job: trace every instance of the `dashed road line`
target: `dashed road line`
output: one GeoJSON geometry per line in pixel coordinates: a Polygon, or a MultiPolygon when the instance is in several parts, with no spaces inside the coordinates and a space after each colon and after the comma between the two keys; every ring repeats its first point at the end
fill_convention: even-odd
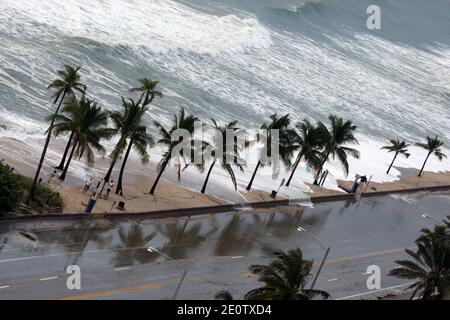
{"type": "Polygon", "coordinates": [[[409,283],[393,286],[377,290],[370,291],[353,295],[340,298],[335,299],[337,300],[341,300],[350,299],[358,297],[376,293],[388,290],[390,290],[407,286],[413,284],[413,282],[409,283]]]}
{"type": "Polygon", "coordinates": [[[119,271],[128,270],[132,268],[130,267],[119,267],[114,269],[116,270],[114,271],[119,271]]]}
{"type": "Polygon", "coordinates": [[[5,289],[10,288],[10,285],[3,285],[5,286],[0,286],[0,289],[5,289]]]}
{"type": "Polygon", "coordinates": [[[60,278],[58,276],[55,276],[51,277],[41,278],[40,281],[45,281],[57,279],[60,278]]]}
{"type": "Polygon", "coordinates": [[[329,279],[328,282],[332,282],[340,280],[337,278],[332,278],[334,279],[329,279]]]}

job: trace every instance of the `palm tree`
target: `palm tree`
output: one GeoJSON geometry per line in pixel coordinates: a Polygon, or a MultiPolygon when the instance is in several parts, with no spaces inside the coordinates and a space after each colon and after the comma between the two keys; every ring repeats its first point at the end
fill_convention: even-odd
{"type": "MultiPolygon", "coordinates": [[[[76,90],[84,94],[86,86],[78,81],[81,79],[78,73],[81,67],[74,67],[65,65],[65,70],[58,70],[57,74],[61,77],[53,81],[48,87],[55,89],[54,96],[55,97],[54,104],[59,103],[53,115],[54,116],[51,121],[42,153],[28,197],[26,201],[28,203],[34,197],[40,173],[50,140],[55,119],[58,114],[62,104],[67,95],[72,96],[76,90]]],[[[67,153],[65,150],[63,157],[62,162],[65,161],[65,156],[67,153]]],[[[68,146],[72,142],[69,139],[68,146]]],[[[66,150],[68,150],[67,145],[66,150]]]]}
{"type": "Polygon", "coordinates": [[[264,149],[267,154],[261,154],[250,181],[246,189],[247,191],[251,190],[252,185],[259,167],[267,165],[274,165],[273,159],[271,159],[272,153],[272,130],[278,130],[278,151],[280,159],[286,167],[291,167],[291,161],[295,150],[299,148],[298,141],[298,136],[295,130],[290,127],[290,121],[289,114],[280,117],[276,114],[270,115],[270,122],[264,123],[260,128],[267,131],[267,137],[263,141],[262,135],[258,133],[257,140],[264,143],[264,149]]]}
{"type": "Polygon", "coordinates": [[[149,155],[147,151],[148,146],[153,144],[153,139],[147,132],[146,127],[140,124],[142,120],[142,115],[147,111],[147,107],[141,107],[135,103],[133,99],[127,99],[122,98],[122,103],[123,111],[121,112],[116,111],[108,113],[116,131],[120,134],[120,138],[110,156],[111,158],[111,163],[108,171],[104,178],[104,186],[110,179],[115,164],[122,154],[127,148],[121,167],[116,193],[118,194],[122,194],[122,181],[126,163],[132,147],[139,153],[142,163],[145,164],[149,162],[149,155]],[[127,145],[127,139],[129,139],[129,143],[127,145]]]}
{"type": "Polygon", "coordinates": [[[156,121],[155,120],[154,125],[159,129],[161,137],[157,143],[167,146],[167,151],[164,153],[162,158],[158,165],[157,169],[158,173],[157,177],[154,183],[149,192],[149,193],[153,195],[157,185],[167,165],[170,161],[175,156],[180,163],[177,168],[178,178],[180,180],[181,170],[181,160],[184,156],[181,149],[177,154],[172,154],[175,147],[179,146],[180,143],[186,143],[181,139],[178,141],[172,141],[172,134],[177,130],[185,130],[192,135],[195,127],[195,122],[199,119],[191,115],[187,115],[183,107],[179,112],[179,116],[175,115],[170,129],[166,129],[162,124],[156,121]]]}
{"type": "Polygon", "coordinates": [[[409,260],[401,260],[396,262],[399,266],[390,271],[389,275],[405,279],[418,279],[407,289],[414,288],[411,300],[417,295],[421,300],[437,299],[441,299],[446,291],[449,290],[450,282],[450,240],[445,226],[441,225],[436,225],[433,231],[426,229],[422,229],[422,236],[415,241],[418,248],[416,252],[405,248],[406,253],[413,258],[413,261],[409,260]]]}
{"type": "Polygon", "coordinates": [[[142,164],[146,165],[149,161],[149,155],[147,151],[148,148],[154,146],[154,141],[151,135],[147,132],[147,128],[143,125],[139,125],[134,131],[132,136],[130,139],[127,150],[120,169],[118,181],[117,185],[116,194],[123,195],[123,185],[122,187],[123,177],[127,161],[132,147],[138,154],[142,164]]]}
{"type": "MultiPolygon", "coordinates": [[[[123,195],[123,187],[122,185],[125,168],[132,146],[140,157],[142,163],[147,164],[149,160],[149,156],[146,149],[154,144],[152,137],[147,132],[146,127],[140,124],[144,113],[148,110],[147,106],[153,101],[155,97],[162,97],[162,92],[155,90],[159,82],[146,78],[138,79],[142,86],[130,89],[131,92],[142,92],[141,96],[138,102],[135,104],[133,100],[129,101],[135,106],[133,106],[136,116],[134,120],[134,125],[131,129],[129,136],[129,143],[120,171],[117,186],[115,193],[118,194],[123,195]],[[139,105],[141,105],[140,109],[138,112],[139,105]]],[[[106,178],[104,182],[108,181],[106,178]]]]}
{"type": "Polygon", "coordinates": [[[80,158],[85,155],[88,165],[93,165],[94,161],[94,153],[92,148],[104,154],[105,148],[99,143],[103,139],[110,139],[115,133],[114,129],[105,127],[108,120],[108,112],[101,110],[93,100],[88,99],[84,96],[78,101],[74,95],[65,105],[63,111],[70,116],[60,115],[53,116],[57,122],[54,126],[55,133],[73,131],[74,137],[71,152],[59,179],[65,180],[66,175],[72,159],[74,155],[80,158]]]}
{"type": "Polygon", "coordinates": [[[295,172],[301,160],[305,159],[309,166],[315,167],[319,164],[320,160],[320,149],[323,148],[325,137],[321,137],[321,133],[324,131],[318,129],[318,126],[312,124],[306,119],[301,122],[297,123],[296,127],[299,131],[298,140],[301,148],[293,167],[290,175],[285,186],[289,186],[295,172]]]}
{"type": "Polygon", "coordinates": [[[391,139],[390,141],[390,145],[383,146],[381,149],[389,150],[387,151],[390,152],[394,152],[395,154],[393,159],[386,173],[388,175],[398,155],[401,154],[405,156],[407,158],[409,158],[410,154],[407,149],[410,145],[405,142],[404,140],[396,139],[391,139]]]}
{"type": "Polygon", "coordinates": [[[131,92],[140,92],[142,93],[139,101],[138,104],[143,104],[141,105],[145,106],[151,103],[155,97],[162,97],[163,95],[161,92],[156,90],[156,88],[159,82],[158,81],[154,81],[148,78],[143,78],[138,80],[142,86],[130,89],[131,92]]]}
{"type": "Polygon", "coordinates": [[[433,138],[432,138],[428,136],[427,139],[427,143],[416,143],[416,145],[423,148],[428,151],[428,154],[418,175],[420,177],[422,174],[424,170],[426,164],[431,154],[434,154],[441,162],[444,158],[448,157],[442,152],[441,148],[444,144],[443,142],[439,140],[437,135],[433,138]]]}
{"type": "Polygon", "coordinates": [[[335,160],[336,156],[343,166],[346,175],[348,175],[349,165],[347,160],[349,154],[355,158],[359,159],[360,153],[355,149],[346,147],[347,144],[359,144],[353,133],[357,127],[348,120],[346,121],[342,118],[330,114],[329,119],[331,123],[331,132],[323,123],[319,122],[318,128],[321,131],[320,135],[325,138],[325,147],[322,153],[322,159],[315,177],[314,183],[316,186],[324,165],[328,160],[331,154],[335,160]]]}
{"type": "Polygon", "coordinates": [[[450,235],[450,216],[449,214],[446,218],[446,220],[444,220],[444,224],[445,224],[447,229],[450,235]]]}
{"type": "Polygon", "coordinates": [[[245,295],[245,299],[252,300],[309,300],[319,296],[326,299],[331,295],[324,291],[306,288],[308,281],[311,277],[311,272],[313,261],[304,259],[301,250],[297,248],[286,253],[282,251],[277,251],[273,253],[275,260],[268,265],[254,265],[250,266],[249,271],[258,276],[258,281],[263,282],[265,286],[251,290],[245,295]]]}
{"type": "Polygon", "coordinates": [[[236,136],[244,132],[237,127],[237,121],[230,122],[225,126],[219,126],[215,120],[211,119],[216,130],[213,140],[213,144],[208,144],[213,161],[208,171],[205,181],[201,190],[201,193],[205,193],[208,181],[213,168],[217,161],[219,161],[223,169],[227,171],[231,179],[235,189],[237,192],[237,184],[234,172],[232,166],[232,164],[236,165],[243,173],[243,164],[245,162],[241,159],[239,154],[240,150],[240,146],[235,141],[235,136],[236,136]],[[233,131],[234,135],[228,134],[233,131]]]}

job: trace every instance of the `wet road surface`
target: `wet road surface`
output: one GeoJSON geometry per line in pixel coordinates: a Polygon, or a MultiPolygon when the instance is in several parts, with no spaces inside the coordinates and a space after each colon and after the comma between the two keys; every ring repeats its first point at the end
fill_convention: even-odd
{"type": "Polygon", "coordinates": [[[433,227],[434,222],[421,216],[425,213],[440,221],[450,213],[450,197],[446,195],[422,193],[418,194],[364,199],[358,203],[337,202],[317,205],[313,208],[293,206],[261,211],[245,211],[187,218],[140,221],[114,221],[98,220],[85,223],[73,222],[9,224],[0,224],[0,299],[171,299],[184,271],[188,271],[178,295],[178,299],[212,299],[219,290],[230,290],[237,298],[258,285],[257,279],[246,271],[250,265],[269,263],[267,253],[276,248],[287,250],[300,246],[306,258],[315,260],[314,274],[325,251],[309,233],[296,231],[300,225],[332,248],[315,287],[327,291],[336,299],[352,299],[367,298],[367,266],[378,265],[381,269],[383,294],[390,288],[401,290],[406,287],[407,281],[386,276],[395,265],[394,261],[405,257],[404,248],[414,247],[414,240],[419,236],[421,227],[433,227]],[[69,275],[65,272],[67,265],[78,265],[81,269],[81,290],[69,290],[65,284],[69,275]],[[157,251],[149,252],[147,247],[155,247],[157,251]]]}

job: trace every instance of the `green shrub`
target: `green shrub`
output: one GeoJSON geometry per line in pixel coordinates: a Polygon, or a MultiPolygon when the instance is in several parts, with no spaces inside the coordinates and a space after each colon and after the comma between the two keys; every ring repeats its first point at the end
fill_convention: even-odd
{"type": "Polygon", "coordinates": [[[8,212],[14,210],[19,205],[22,200],[24,189],[18,176],[11,171],[10,167],[0,162],[0,212],[8,212]]]}
{"type": "MultiPolygon", "coordinates": [[[[37,187],[34,199],[30,200],[29,206],[36,209],[45,208],[63,208],[63,201],[59,193],[56,192],[47,186],[42,184],[38,184],[37,187]]],[[[20,175],[18,175],[18,179],[25,190],[30,190],[33,181],[31,178],[20,175]]]]}

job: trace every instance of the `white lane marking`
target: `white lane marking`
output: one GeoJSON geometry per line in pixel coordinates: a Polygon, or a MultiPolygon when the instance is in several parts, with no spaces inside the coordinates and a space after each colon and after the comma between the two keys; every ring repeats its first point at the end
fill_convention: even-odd
{"type": "Polygon", "coordinates": [[[115,271],[129,270],[131,268],[129,267],[117,267],[119,268],[115,268],[115,271]]]}
{"type": "Polygon", "coordinates": [[[65,253],[61,253],[45,255],[37,256],[30,256],[14,258],[0,260],[0,263],[9,262],[21,261],[35,259],[45,258],[52,257],[67,256],[81,254],[100,253],[105,252],[126,251],[141,249],[147,248],[145,247],[130,247],[132,248],[116,249],[103,249],[95,250],[77,251],[65,253]]]}
{"type": "Polygon", "coordinates": [[[5,289],[10,287],[10,285],[3,285],[5,286],[0,286],[0,289],[5,289]]]}
{"type": "Polygon", "coordinates": [[[366,273],[362,273],[362,275],[369,275],[373,273],[368,272],[364,272],[366,273]]]}
{"type": "Polygon", "coordinates": [[[233,256],[230,258],[235,259],[243,258],[245,256],[233,256]]]}
{"type": "Polygon", "coordinates": [[[41,278],[40,281],[44,281],[53,280],[58,278],[58,276],[52,276],[54,277],[41,278]]]}
{"type": "Polygon", "coordinates": [[[415,282],[411,282],[411,283],[402,284],[402,285],[393,286],[377,290],[375,290],[358,294],[353,295],[340,298],[335,299],[337,300],[342,300],[358,297],[375,293],[384,291],[398,288],[408,286],[414,283],[415,282]]]}
{"type": "Polygon", "coordinates": [[[329,279],[328,282],[338,281],[340,279],[336,278],[332,278],[334,279],[329,279]]]}

